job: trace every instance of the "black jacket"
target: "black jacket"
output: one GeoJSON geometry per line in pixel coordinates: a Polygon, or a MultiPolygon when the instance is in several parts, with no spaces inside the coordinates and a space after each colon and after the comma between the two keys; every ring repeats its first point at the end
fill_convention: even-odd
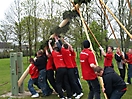
{"type": "MultiPolygon", "coordinates": [[[[118,56],[116,53],[114,56],[117,62],[121,62],[122,58],[123,60],[122,56],[118,56]]],[[[124,58],[127,59],[128,59],[128,57],[126,53],[124,53],[124,58]]]]}
{"type": "Polygon", "coordinates": [[[126,89],[126,85],[122,78],[112,69],[114,68],[108,67],[104,69],[104,72],[102,77],[103,77],[104,84],[105,90],[106,96],[107,94],[108,99],[110,98],[113,91],[115,90],[122,91],[125,87],[126,89]]]}
{"type": "Polygon", "coordinates": [[[116,54],[114,55],[117,62],[121,62],[122,58],[122,56],[119,56],[116,54]]]}
{"type": "Polygon", "coordinates": [[[39,71],[43,69],[46,69],[47,60],[47,56],[45,55],[38,57],[35,62],[34,65],[38,68],[38,72],[39,71]]]}

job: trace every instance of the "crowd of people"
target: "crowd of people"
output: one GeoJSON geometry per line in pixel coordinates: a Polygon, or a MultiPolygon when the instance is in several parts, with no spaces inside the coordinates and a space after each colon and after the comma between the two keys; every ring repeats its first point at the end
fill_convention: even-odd
{"type": "MultiPolygon", "coordinates": [[[[48,47],[46,47],[42,50],[38,50],[36,57],[30,59],[30,64],[29,73],[31,77],[28,83],[28,88],[32,95],[31,97],[34,98],[39,97],[39,93],[35,90],[33,85],[35,85],[40,89],[41,89],[43,96],[47,96],[52,95],[53,91],[57,94],[60,99],[72,99],[73,97],[76,99],[80,99],[83,95],[83,89],[81,84],[78,70],[76,62],[76,54],[74,50],[70,44],[63,39],[61,37],[61,40],[58,36],[54,36],[55,42],[53,46],[52,44],[52,40],[48,40],[48,47]],[[66,94],[63,93],[65,92],[66,94]]],[[[120,48],[117,48],[115,55],[113,52],[113,48],[112,46],[108,46],[107,51],[106,53],[103,48],[100,45],[99,49],[101,50],[101,52],[104,57],[104,67],[97,66],[96,60],[95,56],[93,52],[90,48],[90,44],[88,40],[86,40],[81,44],[83,45],[83,49],[80,53],[80,63],[82,74],[83,79],[88,83],[89,89],[88,99],[101,99],[100,92],[101,94],[100,82],[98,76],[102,77],[103,79],[104,85],[102,89],[102,90],[106,95],[108,99],[121,99],[121,98],[125,93],[127,91],[127,87],[125,81],[126,65],[127,67],[126,62],[128,65],[128,75],[127,84],[131,84],[132,70],[132,49],[129,49],[128,53],[125,53],[121,52],[120,48]],[[120,75],[118,75],[114,69],[113,58],[116,60],[120,75]]]]}
{"type": "Polygon", "coordinates": [[[67,98],[68,99],[72,99],[73,95],[75,98],[75,99],[79,99],[83,96],[83,92],[82,87],[80,80],[77,66],[76,61],[76,54],[70,44],[64,40],[59,40],[59,38],[57,37],[55,37],[55,43],[52,47],[52,42],[53,41],[49,40],[48,45],[43,51],[41,50],[38,51],[35,59],[34,61],[31,57],[30,62],[30,64],[32,64],[32,68],[30,68],[29,72],[31,76],[31,78],[29,81],[28,87],[30,92],[31,92],[33,98],[38,97],[39,97],[39,95],[35,90],[33,86],[33,85],[37,85],[38,88],[42,90],[43,96],[47,96],[51,95],[53,91],[55,91],[60,99],[65,99],[66,96],[67,98]],[[64,93],[65,91],[67,96],[64,95],[64,93]],[[33,72],[35,76],[36,75],[34,78],[33,74],[33,72]],[[50,86],[51,84],[52,88],[50,86]],[[32,70],[32,74],[31,72],[32,70]],[[32,62],[31,61],[32,59],[32,62]]]}

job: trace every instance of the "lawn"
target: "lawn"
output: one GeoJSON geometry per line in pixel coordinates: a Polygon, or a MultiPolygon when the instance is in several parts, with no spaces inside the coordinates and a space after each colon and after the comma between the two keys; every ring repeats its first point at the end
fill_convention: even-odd
{"type": "MultiPolygon", "coordinates": [[[[0,59],[0,95],[2,95],[11,91],[11,79],[10,64],[10,60],[9,58],[7,59],[0,59]]],[[[80,99],[87,99],[88,89],[88,87],[86,81],[85,82],[82,78],[81,81],[83,88],[84,96],[80,99]]],[[[132,99],[132,93],[131,95],[132,89],[132,85],[126,85],[128,86],[128,90],[125,95],[124,95],[122,99],[132,99]]],[[[29,63],[27,61],[27,57],[24,57],[23,60],[23,64],[24,70],[26,69],[29,63]]],[[[28,91],[27,84],[29,77],[29,75],[28,75],[24,82],[24,90],[27,91],[28,91]]],[[[48,97],[41,97],[39,98],[52,99],[58,99],[57,95],[52,95],[48,97]]],[[[81,74],[80,65],[78,59],[77,60],[79,70],[80,76],[81,78],[81,74]]],[[[117,67],[115,61],[114,63],[115,67],[114,68],[117,72],[118,73],[117,67]]],[[[97,61],[99,62],[99,65],[102,65],[103,64],[102,60],[97,61]]],[[[105,99],[103,95],[103,93],[101,93],[101,99],[105,99]]],[[[24,97],[27,99],[31,99],[30,96],[26,96],[28,97],[24,97]]],[[[0,99],[7,99],[7,97],[5,98],[1,98],[0,96],[0,99]]],[[[10,98],[13,99],[18,99],[16,98],[10,98]]],[[[127,78],[127,75],[126,76],[127,78]]]]}

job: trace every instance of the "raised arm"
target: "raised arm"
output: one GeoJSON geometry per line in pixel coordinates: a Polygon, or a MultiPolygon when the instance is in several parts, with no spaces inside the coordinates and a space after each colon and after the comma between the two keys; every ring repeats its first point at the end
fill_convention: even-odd
{"type": "Polygon", "coordinates": [[[58,39],[56,38],[58,37],[55,37],[55,41],[58,48],[61,49],[62,47],[60,44],[58,39]]]}
{"type": "Polygon", "coordinates": [[[103,56],[106,56],[106,54],[103,48],[102,47],[101,45],[99,48],[100,49],[103,56]]]}
{"type": "Polygon", "coordinates": [[[48,45],[51,53],[52,53],[53,49],[50,43],[53,41],[51,40],[49,40],[48,45]]]}

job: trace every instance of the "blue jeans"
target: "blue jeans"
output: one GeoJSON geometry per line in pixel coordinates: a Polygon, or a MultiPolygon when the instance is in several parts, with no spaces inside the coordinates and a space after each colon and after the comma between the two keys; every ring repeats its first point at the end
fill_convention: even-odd
{"type": "Polygon", "coordinates": [[[32,95],[36,94],[37,93],[33,86],[34,85],[36,85],[39,89],[40,87],[38,85],[38,78],[34,78],[36,79],[29,79],[28,84],[28,88],[32,95]]]}
{"type": "Polygon", "coordinates": [[[121,98],[124,94],[126,91],[120,91],[117,90],[113,91],[113,92],[110,98],[111,99],[121,99],[121,98]]]}
{"type": "Polygon", "coordinates": [[[46,70],[44,69],[39,71],[38,83],[41,89],[44,96],[49,96],[52,92],[53,91],[49,86],[48,82],[47,81],[46,70]]]}
{"type": "Polygon", "coordinates": [[[88,99],[94,99],[95,96],[95,99],[100,99],[100,85],[97,77],[96,79],[92,80],[87,80],[89,87],[90,93],[89,91],[88,99]]]}

